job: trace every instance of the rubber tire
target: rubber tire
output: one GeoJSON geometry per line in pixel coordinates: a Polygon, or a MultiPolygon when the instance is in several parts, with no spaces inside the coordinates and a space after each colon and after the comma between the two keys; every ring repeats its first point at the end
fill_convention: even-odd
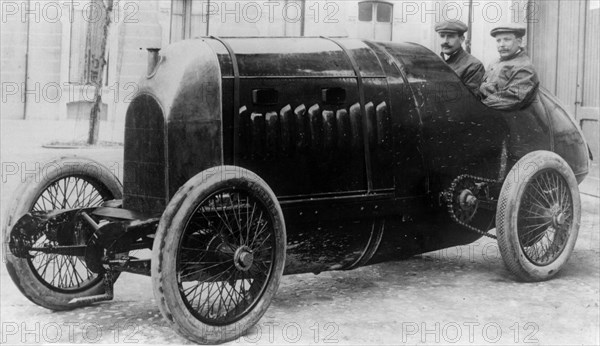
{"type": "Polygon", "coordinates": [[[286,238],[285,224],[281,208],[274,193],[264,181],[255,174],[243,168],[231,166],[220,166],[199,173],[182,186],[172,198],[161,218],[155,238],[152,251],[151,272],[154,295],[163,316],[169,325],[181,335],[194,342],[202,344],[222,343],[236,339],[243,335],[260,320],[268,308],[272,299],[276,292],[284,269],[286,238]],[[200,202],[217,190],[232,184],[242,184],[258,198],[262,201],[271,214],[275,227],[275,256],[273,273],[264,293],[253,310],[236,322],[228,325],[215,326],[202,323],[189,312],[180,294],[176,277],[177,248],[183,231],[188,220],[200,202]]]}
{"type": "Polygon", "coordinates": [[[35,202],[45,189],[54,182],[70,176],[85,176],[103,184],[106,189],[112,194],[112,199],[121,199],[123,192],[122,186],[117,177],[104,166],[96,161],[79,157],[62,157],[42,165],[35,175],[30,175],[17,189],[14,194],[13,202],[5,215],[5,224],[3,225],[4,257],[8,273],[19,290],[31,301],[40,306],[53,310],[69,310],[87,305],[86,303],[68,304],[72,299],[105,293],[102,279],[95,285],[86,290],[74,293],[67,293],[54,291],[41,282],[33,272],[27,259],[19,258],[14,256],[8,246],[10,239],[10,233],[15,222],[31,210],[35,202]]]}
{"type": "Polygon", "coordinates": [[[537,151],[529,154],[520,159],[510,171],[503,185],[498,202],[496,217],[498,243],[501,255],[508,270],[520,280],[527,282],[533,282],[549,280],[556,275],[568,260],[571,255],[577,239],[581,216],[581,202],[577,182],[573,172],[565,160],[553,152],[543,151],[537,151]],[[546,265],[541,266],[531,262],[525,255],[522,249],[518,238],[517,219],[521,200],[527,186],[538,171],[552,169],[559,173],[567,181],[573,204],[573,222],[571,228],[570,235],[562,252],[554,261],[546,265]]]}

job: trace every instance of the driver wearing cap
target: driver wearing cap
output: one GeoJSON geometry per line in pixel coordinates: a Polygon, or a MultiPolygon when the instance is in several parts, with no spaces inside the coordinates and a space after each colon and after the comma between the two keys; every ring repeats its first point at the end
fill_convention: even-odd
{"type": "Polygon", "coordinates": [[[522,38],[526,32],[525,28],[504,26],[493,29],[490,33],[496,40],[498,51],[500,55],[500,59],[491,65],[485,75],[480,90],[483,97],[482,102],[490,107],[503,110],[517,110],[529,106],[536,96],[539,85],[537,74],[529,58],[525,53],[522,47],[522,38]]]}
{"type": "Polygon", "coordinates": [[[458,75],[463,82],[475,95],[479,96],[479,90],[485,71],[483,64],[477,59],[463,49],[462,45],[465,40],[464,34],[468,29],[466,24],[457,20],[447,20],[436,24],[435,30],[443,41],[441,45],[442,51],[441,56],[445,61],[458,75]]]}

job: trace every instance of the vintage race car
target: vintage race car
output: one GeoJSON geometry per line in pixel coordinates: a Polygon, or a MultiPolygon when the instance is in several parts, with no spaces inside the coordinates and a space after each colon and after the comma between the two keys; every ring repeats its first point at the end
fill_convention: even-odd
{"type": "Polygon", "coordinates": [[[206,38],[178,42],[161,51],[149,49],[149,67],[126,114],[123,186],[109,170],[94,161],[80,158],[63,158],[46,165],[38,177],[32,177],[19,188],[3,229],[7,269],[16,285],[32,302],[54,310],[70,309],[113,298],[113,284],[121,271],[151,275],[158,307],[169,324],[187,338],[200,343],[224,342],[242,336],[265,312],[277,290],[281,275],[349,269],[472,242],[483,236],[497,238],[504,263],[519,281],[549,280],[561,269],[573,251],[579,228],[581,208],[578,186],[588,172],[590,153],[581,131],[559,101],[542,88],[532,102],[510,113],[487,108],[462,83],[454,72],[434,53],[419,45],[330,38],[206,38]],[[152,258],[135,256],[146,248],[152,258]]]}

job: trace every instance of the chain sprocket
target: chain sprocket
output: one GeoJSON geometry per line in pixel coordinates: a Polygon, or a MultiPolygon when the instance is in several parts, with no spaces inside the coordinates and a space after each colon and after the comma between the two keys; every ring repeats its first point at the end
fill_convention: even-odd
{"type": "Polygon", "coordinates": [[[65,211],[60,211],[40,212],[36,211],[28,213],[19,218],[12,228],[10,233],[9,248],[13,255],[20,258],[31,258],[34,256],[29,253],[31,249],[35,247],[40,238],[45,237],[45,240],[41,246],[49,247],[54,246],[62,246],[76,245],[77,238],[73,237],[80,236],[79,233],[74,231],[74,218],[77,210],[67,210],[65,211]]]}
{"type": "Polygon", "coordinates": [[[451,184],[449,189],[442,193],[443,200],[445,200],[447,209],[450,216],[453,221],[467,229],[478,234],[494,239],[498,239],[495,235],[491,234],[487,231],[481,230],[469,224],[476,212],[478,206],[475,206],[473,212],[460,210],[463,209],[459,202],[461,198],[460,193],[466,190],[473,185],[480,183],[498,184],[503,182],[499,180],[484,178],[468,174],[463,174],[454,179],[451,184]]]}

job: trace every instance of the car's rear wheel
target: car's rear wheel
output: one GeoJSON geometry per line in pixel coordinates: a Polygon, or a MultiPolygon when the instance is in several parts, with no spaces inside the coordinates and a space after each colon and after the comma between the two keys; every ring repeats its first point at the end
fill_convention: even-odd
{"type": "Polygon", "coordinates": [[[572,252],[577,238],[581,215],[580,197],[575,176],[566,162],[559,156],[551,152],[543,151],[536,151],[525,156],[514,166],[504,182],[499,198],[496,219],[499,248],[503,259],[509,271],[524,281],[541,281],[550,279],[558,273],[568,260],[572,252]]]}
{"type": "Polygon", "coordinates": [[[277,289],[284,269],[286,236],[283,214],[274,194],[264,181],[254,174],[240,167],[219,167],[201,173],[189,180],[175,195],[168,205],[161,219],[153,247],[152,274],[154,293],[163,315],[173,328],[187,338],[199,343],[218,343],[232,340],[242,335],[260,319],[267,309],[277,289]]]}
{"type": "MultiPolygon", "coordinates": [[[[36,251],[28,251],[26,255],[15,256],[10,245],[16,243],[11,237],[12,229],[22,216],[28,213],[43,213],[51,211],[80,209],[98,207],[105,201],[122,198],[122,186],[116,177],[106,168],[96,161],[75,157],[66,157],[47,163],[34,175],[30,175],[15,192],[15,198],[6,215],[3,231],[4,249],[7,270],[14,283],[27,298],[38,305],[55,310],[66,310],[89,304],[84,302],[69,304],[72,299],[105,293],[101,276],[89,270],[83,257],[36,251]]],[[[41,233],[36,233],[33,239],[28,239],[32,248],[50,248],[54,246],[77,245],[85,245],[93,232],[84,228],[72,226],[60,236],[51,236],[41,233]]]]}

